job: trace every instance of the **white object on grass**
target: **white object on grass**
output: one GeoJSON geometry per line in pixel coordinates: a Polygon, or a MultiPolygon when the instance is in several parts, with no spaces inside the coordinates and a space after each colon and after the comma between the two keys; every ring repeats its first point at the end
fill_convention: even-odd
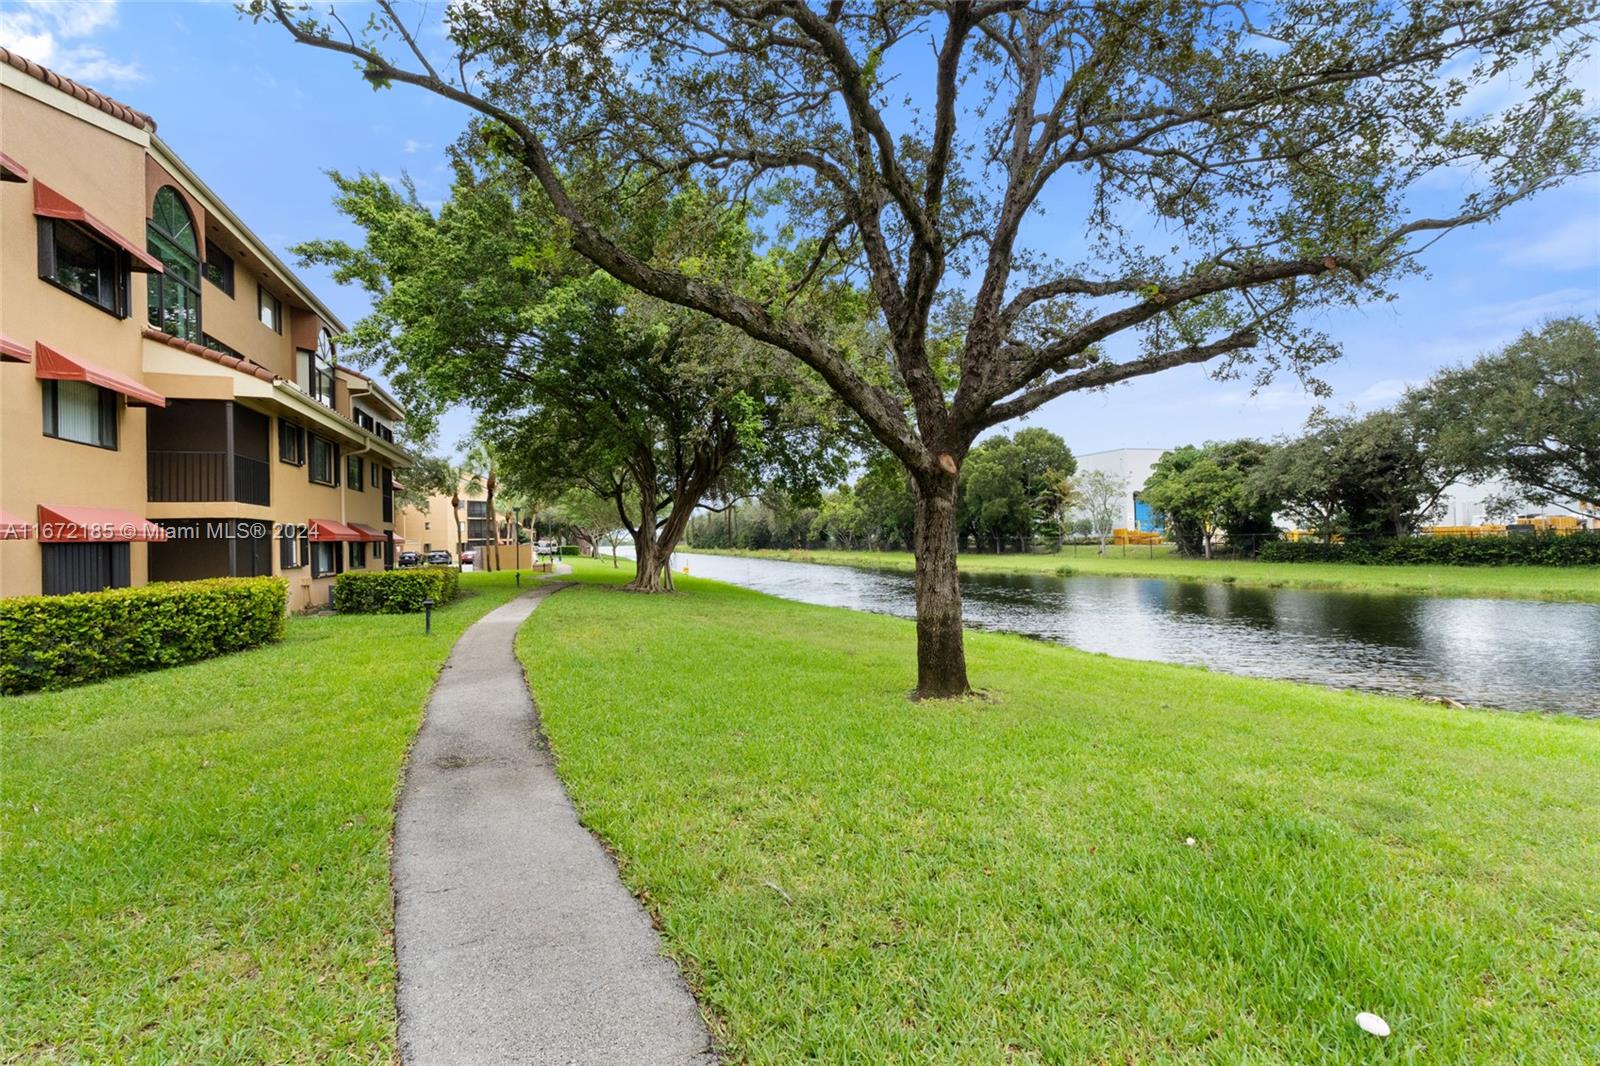
{"type": "Polygon", "coordinates": [[[1370,1034],[1381,1038],[1389,1036],[1391,1032],[1390,1026],[1381,1016],[1368,1012],[1361,1012],[1356,1015],[1356,1022],[1359,1028],[1370,1034]]]}
{"type": "Polygon", "coordinates": [[[1196,845],[1196,838],[1192,837],[1186,838],[1185,842],[1186,846],[1192,847],[1196,845]]]}

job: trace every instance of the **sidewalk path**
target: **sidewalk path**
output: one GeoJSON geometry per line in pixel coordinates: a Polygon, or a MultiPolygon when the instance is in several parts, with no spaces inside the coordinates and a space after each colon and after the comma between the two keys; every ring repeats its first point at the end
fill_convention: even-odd
{"type": "Polygon", "coordinates": [[[495,609],[467,630],[458,641],[430,701],[409,762],[397,811],[393,865],[400,1043],[403,1063],[414,1064],[708,1064],[716,1062],[697,1006],[673,964],[660,954],[659,939],[643,909],[625,889],[609,856],[581,825],[557,776],[512,644],[518,626],[554,588],[544,587],[495,609]]]}

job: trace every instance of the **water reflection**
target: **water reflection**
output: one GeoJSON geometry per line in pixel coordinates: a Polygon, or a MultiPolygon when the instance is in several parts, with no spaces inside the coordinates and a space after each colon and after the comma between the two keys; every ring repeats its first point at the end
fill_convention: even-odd
{"type": "MultiPolygon", "coordinates": [[[[967,625],[1017,633],[1123,657],[1201,665],[1215,670],[1408,695],[1439,695],[1473,705],[1600,715],[1600,605],[1487,599],[1461,599],[1172,581],[1162,578],[1029,575],[964,575],[963,588],[967,625]]],[[[690,554],[676,558],[674,567],[796,600],[910,617],[914,612],[912,575],[827,565],[690,554]]]]}

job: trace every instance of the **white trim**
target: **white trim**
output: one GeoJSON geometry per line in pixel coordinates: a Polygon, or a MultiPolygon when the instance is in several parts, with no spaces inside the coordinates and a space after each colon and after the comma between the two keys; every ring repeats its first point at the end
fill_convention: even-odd
{"type": "Polygon", "coordinates": [[[153,137],[147,130],[123,121],[65,92],[54,88],[34,77],[7,64],[0,64],[0,85],[142,147],[148,147],[153,137]]]}
{"type": "Polygon", "coordinates": [[[171,164],[166,168],[185,185],[187,191],[205,204],[207,211],[227,223],[235,238],[262,257],[274,272],[280,284],[285,285],[322,319],[339,336],[349,331],[344,324],[210,188],[160,137],[152,134],[149,138],[151,153],[158,163],[171,164]]]}

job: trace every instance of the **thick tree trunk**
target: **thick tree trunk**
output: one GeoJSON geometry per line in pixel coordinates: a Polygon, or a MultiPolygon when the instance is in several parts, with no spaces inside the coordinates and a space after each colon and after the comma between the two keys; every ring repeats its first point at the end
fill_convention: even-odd
{"type": "Polygon", "coordinates": [[[938,477],[925,486],[916,482],[916,507],[915,540],[918,679],[916,693],[918,699],[961,696],[970,693],[964,653],[961,597],[956,564],[957,532],[956,478],[952,475],[938,477]]]}
{"type": "Polygon", "coordinates": [[[661,575],[664,561],[659,554],[654,515],[652,512],[641,524],[634,538],[636,565],[635,577],[625,586],[628,590],[651,593],[666,591],[661,575]]]}

